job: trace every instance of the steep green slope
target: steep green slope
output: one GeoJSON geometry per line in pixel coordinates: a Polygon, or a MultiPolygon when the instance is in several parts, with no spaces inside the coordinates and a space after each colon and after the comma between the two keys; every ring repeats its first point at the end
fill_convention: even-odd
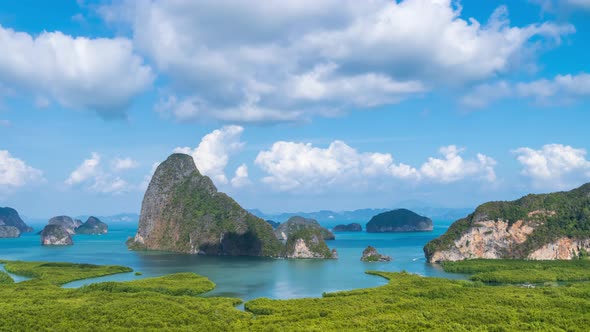
{"type": "Polygon", "coordinates": [[[216,255],[279,256],[282,252],[283,246],[274,235],[272,227],[263,220],[254,216],[239,206],[233,199],[217,190],[209,178],[200,174],[190,156],[181,154],[173,154],[157,168],[144,197],[138,233],[128,246],[133,249],[161,250],[197,254],[216,255]]]}

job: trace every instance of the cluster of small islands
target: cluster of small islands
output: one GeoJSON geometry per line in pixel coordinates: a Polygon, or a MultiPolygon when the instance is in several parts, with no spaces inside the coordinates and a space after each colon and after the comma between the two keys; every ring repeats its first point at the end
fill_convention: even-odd
{"type": "MultiPolygon", "coordinates": [[[[30,310],[41,312],[51,306],[48,301],[66,297],[72,301],[62,304],[74,312],[81,312],[80,300],[91,305],[102,302],[102,307],[87,310],[109,315],[110,321],[99,320],[82,322],[84,329],[110,328],[149,329],[183,329],[188,327],[215,330],[541,330],[585,330],[590,321],[588,317],[590,286],[579,281],[590,281],[590,183],[570,191],[525,196],[517,200],[484,203],[465,217],[455,221],[443,235],[425,244],[424,254],[428,264],[439,264],[445,271],[471,274],[470,281],[427,278],[405,273],[366,272],[389,279],[388,285],[377,288],[326,294],[320,299],[281,300],[257,299],[245,304],[245,313],[233,308],[241,300],[222,298],[202,298],[197,296],[214,288],[214,284],[206,278],[188,273],[120,283],[99,283],[68,291],[58,287],[69,281],[130,271],[124,267],[82,264],[0,261],[8,272],[29,276],[31,280],[20,283],[22,289],[34,289],[45,296],[30,303],[30,310]],[[128,315],[137,306],[143,306],[142,320],[127,321],[128,315]],[[554,282],[571,283],[566,287],[554,282]],[[487,282],[500,286],[488,287],[487,282]]],[[[358,223],[338,225],[330,231],[313,219],[294,216],[283,222],[261,219],[244,209],[230,197],[218,191],[210,179],[199,172],[191,156],[174,153],[157,168],[144,196],[137,233],[126,242],[129,250],[156,250],[190,254],[224,256],[254,256],[295,259],[338,259],[338,252],[325,243],[336,238],[333,232],[361,232],[364,228],[358,223]]],[[[66,216],[52,217],[40,234],[42,245],[72,245],[75,234],[106,234],[109,226],[92,216],[85,222],[66,216]]],[[[366,232],[426,232],[434,230],[432,220],[406,209],[398,209],[374,215],[365,225],[366,232]]],[[[9,301],[5,308],[14,315],[0,316],[0,323],[15,324],[13,316],[25,315],[22,308],[27,299],[19,296],[10,276],[0,271],[0,292],[9,301]]],[[[15,237],[34,230],[22,221],[14,209],[4,207],[0,212],[0,238],[15,237]]],[[[59,329],[66,326],[39,315],[37,320],[25,318],[31,329],[59,329]]],[[[362,253],[361,260],[369,262],[385,262],[393,259],[380,253],[370,245],[362,253]]],[[[74,322],[71,316],[57,314],[68,324],[74,322]]]]}

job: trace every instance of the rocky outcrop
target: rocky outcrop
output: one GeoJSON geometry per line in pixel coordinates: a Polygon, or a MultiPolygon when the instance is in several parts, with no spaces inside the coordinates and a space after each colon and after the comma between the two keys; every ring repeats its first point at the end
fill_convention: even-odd
{"type": "Polygon", "coordinates": [[[528,255],[528,259],[537,260],[567,260],[576,259],[579,257],[586,255],[590,252],[590,239],[577,240],[566,237],[563,237],[546,244],[535,250],[528,255]]]}
{"type": "Polygon", "coordinates": [[[19,237],[21,233],[19,229],[13,226],[0,226],[0,238],[15,238],[19,237]]]}
{"type": "Polygon", "coordinates": [[[386,212],[373,216],[366,226],[366,231],[370,233],[395,232],[424,232],[433,230],[433,224],[431,219],[417,214],[407,209],[399,209],[386,212]]]}
{"type": "Polygon", "coordinates": [[[231,198],[223,193],[219,193],[209,177],[201,175],[191,157],[185,154],[173,154],[156,169],[143,199],[138,231],[134,238],[128,241],[129,248],[136,250],[159,250],[194,254],[215,255],[280,256],[283,251],[283,246],[274,235],[272,227],[266,222],[243,209],[231,198]]]}
{"type": "Polygon", "coordinates": [[[63,226],[70,235],[74,235],[76,233],[76,229],[83,224],[82,223],[79,219],[74,219],[68,216],[57,216],[52,218],[48,221],[48,225],[59,225],[63,226]]]}
{"type": "Polygon", "coordinates": [[[290,234],[286,244],[286,249],[285,256],[288,258],[304,258],[308,259],[312,258],[319,259],[336,259],[338,256],[336,250],[330,250],[323,239],[323,235],[320,230],[310,225],[304,225],[297,230],[290,234]]]}
{"type": "Polygon", "coordinates": [[[387,262],[393,260],[390,256],[379,254],[375,248],[371,246],[367,246],[367,247],[363,252],[361,257],[361,261],[366,262],[387,262]]]}
{"type": "Polygon", "coordinates": [[[480,205],[472,214],[453,223],[444,235],[428,243],[423,249],[429,262],[453,261],[478,258],[493,259],[527,259],[538,260],[573,259],[590,252],[590,183],[571,191],[537,195],[528,195],[515,201],[505,202],[491,202],[480,205]]]}
{"type": "Polygon", "coordinates": [[[92,216],[87,219],[87,221],[75,229],[76,234],[93,234],[91,235],[108,234],[108,225],[102,222],[97,218],[92,216]]]}
{"type": "Polygon", "coordinates": [[[360,232],[362,231],[362,227],[360,224],[356,223],[352,223],[345,225],[343,224],[335,226],[332,230],[335,232],[360,232]]]}
{"type": "Polygon", "coordinates": [[[58,224],[49,224],[42,230],[41,235],[41,244],[45,246],[62,246],[73,245],[73,241],[71,236],[67,229],[63,226],[58,224]]]}
{"type": "Polygon", "coordinates": [[[327,229],[321,226],[316,220],[312,219],[305,218],[296,216],[289,218],[288,222],[281,223],[275,230],[275,234],[278,239],[282,241],[287,241],[290,236],[298,231],[305,229],[314,229],[318,231],[322,236],[323,240],[334,240],[335,238],[334,234],[327,229]]]}
{"type": "Polygon", "coordinates": [[[494,221],[488,220],[483,220],[473,224],[460,238],[454,241],[454,245],[450,248],[446,250],[437,251],[431,256],[430,261],[436,262],[443,261],[452,261],[475,258],[495,259],[507,257],[509,253],[515,251],[517,246],[525,242],[527,238],[533,231],[535,227],[534,223],[525,222],[521,220],[513,224],[503,220],[494,221]]]}
{"type": "Polygon", "coordinates": [[[32,232],[34,228],[28,227],[25,223],[20,217],[18,213],[15,209],[9,207],[0,208],[0,226],[11,226],[17,228],[19,231],[19,236],[21,232],[22,233],[32,232]]]}

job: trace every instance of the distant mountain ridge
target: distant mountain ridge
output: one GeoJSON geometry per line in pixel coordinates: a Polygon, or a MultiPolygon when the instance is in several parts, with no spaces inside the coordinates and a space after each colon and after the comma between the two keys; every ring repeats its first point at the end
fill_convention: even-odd
{"type": "MultiPolygon", "coordinates": [[[[305,218],[314,219],[326,226],[332,227],[347,222],[358,222],[362,224],[367,222],[376,215],[393,210],[392,208],[376,208],[374,209],[368,208],[366,209],[360,209],[349,211],[342,211],[322,210],[314,212],[293,212],[270,214],[265,213],[258,209],[248,209],[249,212],[265,220],[272,220],[278,222],[284,222],[294,216],[300,216],[305,218]]],[[[428,217],[434,220],[455,220],[466,216],[473,211],[473,208],[448,208],[426,207],[412,207],[411,210],[417,213],[428,217]]]]}

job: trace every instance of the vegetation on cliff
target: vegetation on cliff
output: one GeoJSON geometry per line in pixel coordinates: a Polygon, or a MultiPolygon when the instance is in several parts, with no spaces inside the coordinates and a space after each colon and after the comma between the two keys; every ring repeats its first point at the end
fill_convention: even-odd
{"type": "Polygon", "coordinates": [[[291,258],[316,258],[327,259],[336,258],[327,245],[323,237],[324,235],[319,229],[308,225],[309,226],[301,226],[289,234],[289,236],[286,243],[284,256],[291,258]]]}
{"type": "Polygon", "coordinates": [[[352,223],[348,224],[341,224],[334,227],[333,230],[335,232],[360,232],[362,231],[362,227],[360,224],[356,223],[352,223]]]}
{"type": "Polygon", "coordinates": [[[368,247],[364,249],[361,257],[361,261],[368,262],[385,262],[390,261],[393,259],[389,256],[380,254],[375,248],[371,246],[366,246],[368,247]]]}
{"type": "Polygon", "coordinates": [[[448,250],[455,246],[455,242],[472,227],[479,222],[485,220],[497,221],[501,220],[506,221],[511,225],[522,220],[534,225],[534,232],[521,244],[512,248],[511,252],[507,252],[505,258],[526,258],[530,253],[544,245],[563,237],[578,239],[590,239],[590,183],[570,191],[545,194],[531,194],[514,201],[507,201],[489,202],[481,205],[470,215],[453,223],[445,234],[440,237],[429,242],[424,248],[425,255],[429,258],[437,251],[448,250]]]}
{"type": "Polygon", "coordinates": [[[304,229],[308,229],[312,228],[320,232],[324,240],[334,240],[335,238],[334,234],[327,229],[321,226],[315,219],[305,218],[298,216],[293,216],[283,223],[279,224],[275,231],[276,237],[282,240],[286,240],[293,234],[300,230],[304,229]]]}
{"type": "Polygon", "coordinates": [[[279,256],[283,250],[283,246],[274,235],[272,227],[266,222],[243,209],[231,198],[225,194],[218,192],[211,180],[206,176],[200,175],[191,156],[180,154],[173,154],[157,168],[144,197],[138,232],[135,238],[128,243],[130,249],[138,249],[159,250],[197,254],[218,255],[279,256]]]}
{"type": "Polygon", "coordinates": [[[95,217],[92,216],[87,219],[87,221],[75,229],[76,234],[104,234],[108,233],[108,225],[95,217]]]}
{"type": "Polygon", "coordinates": [[[405,209],[397,209],[387,212],[381,213],[371,218],[371,219],[366,225],[366,231],[371,233],[380,232],[403,232],[426,231],[432,231],[433,227],[432,220],[426,217],[418,215],[412,211],[405,209]]]}

